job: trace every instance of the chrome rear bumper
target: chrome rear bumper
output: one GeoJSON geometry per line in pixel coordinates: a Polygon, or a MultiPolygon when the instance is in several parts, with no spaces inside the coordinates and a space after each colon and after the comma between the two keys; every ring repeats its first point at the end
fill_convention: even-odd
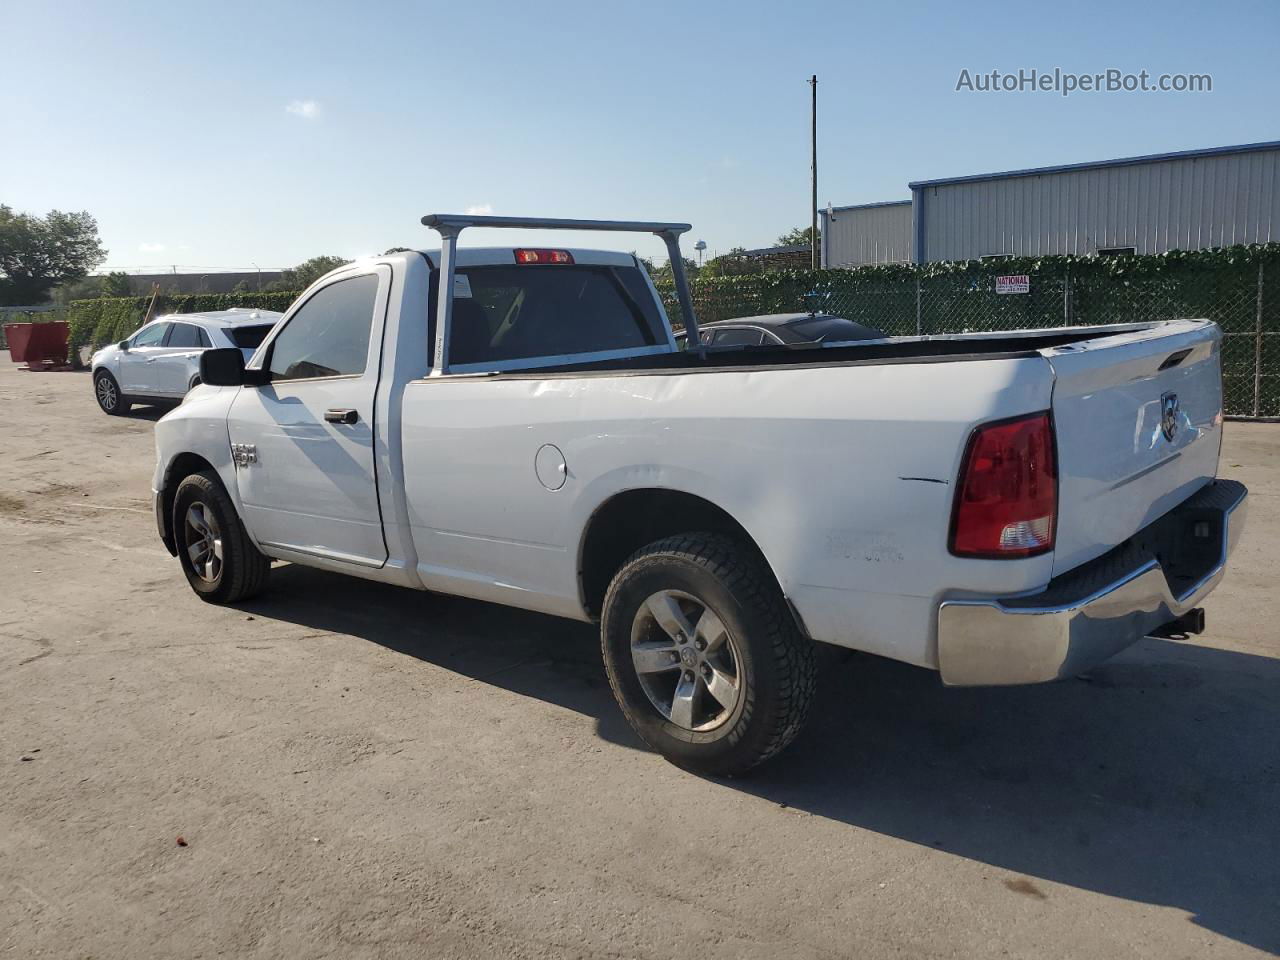
{"type": "Polygon", "coordinates": [[[1216,480],[1105,556],[1054,579],[1045,590],[1033,596],[998,599],[966,599],[943,601],[938,611],[938,658],[942,681],[949,685],[1002,685],[1036,683],[1081,673],[1196,607],[1221,579],[1245,523],[1247,489],[1236,481],[1216,480]]]}

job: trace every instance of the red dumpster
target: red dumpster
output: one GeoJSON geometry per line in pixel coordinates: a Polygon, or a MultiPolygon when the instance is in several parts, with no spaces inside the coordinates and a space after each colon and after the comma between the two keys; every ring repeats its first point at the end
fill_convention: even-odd
{"type": "Polygon", "coordinates": [[[12,361],[27,364],[30,369],[48,362],[59,364],[67,363],[69,326],[65,320],[39,323],[18,323],[6,324],[4,328],[12,361]]]}

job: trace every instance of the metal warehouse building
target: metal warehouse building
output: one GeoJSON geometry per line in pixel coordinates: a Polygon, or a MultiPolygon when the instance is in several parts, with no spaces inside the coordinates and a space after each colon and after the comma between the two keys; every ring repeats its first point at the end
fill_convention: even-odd
{"type": "Polygon", "coordinates": [[[881,263],[908,262],[912,261],[913,227],[912,200],[902,200],[832,208],[824,211],[821,232],[823,265],[829,267],[849,267],[881,263]]]}
{"type": "Polygon", "coordinates": [[[912,200],[823,210],[823,264],[832,267],[907,261],[917,262],[1057,254],[1158,253],[1173,250],[1280,241],[1280,141],[1111,160],[910,183],[912,200]]]}

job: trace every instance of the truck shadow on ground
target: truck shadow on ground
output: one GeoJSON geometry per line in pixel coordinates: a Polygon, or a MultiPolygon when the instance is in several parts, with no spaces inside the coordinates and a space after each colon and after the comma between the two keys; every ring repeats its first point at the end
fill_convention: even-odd
{"type": "Polygon", "coordinates": [[[128,412],[122,415],[126,419],[141,420],[155,422],[159,420],[168,413],[177,408],[179,404],[175,402],[155,401],[137,401],[128,412]]]}
{"type": "MultiPolygon", "coordinates": [[[[947,689],[929,671],[823,647],[820,693],[807,730],[789,751],[748,779],[718,783],[792,808],[958,855],[1007,871],[1006,886],[1031,898],[1052,897],[1036,880],[1062,883],[1114,897],[1182,909],[1204,928],[1260,949],[1280,952],[1280,660],[1149,639],[1083,678],[1034,688],[947,689]]],[[[594,627],[471,601],[431,596],[293,566],[276,569],[270,594],[243,609],[309,627],[351,634],[485,683],[565,707],[595,719],[602,739],[643,749],[622,719],[605,680],[594,627]]]]}

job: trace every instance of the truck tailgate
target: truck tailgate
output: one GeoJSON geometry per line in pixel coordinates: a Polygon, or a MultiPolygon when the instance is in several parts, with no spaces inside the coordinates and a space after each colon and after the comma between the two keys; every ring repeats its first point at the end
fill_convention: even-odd
{"type": "Polygon", "coordinates": [[[1056,373],[1052,404],[1057,446],[1059,509],[1053,570],[1055,576],[1103,554],[1182,501],[1216,476],[1221,434],[1220,330],[1209,321],[1177,321],[1042,350],[1056,373]]]}

